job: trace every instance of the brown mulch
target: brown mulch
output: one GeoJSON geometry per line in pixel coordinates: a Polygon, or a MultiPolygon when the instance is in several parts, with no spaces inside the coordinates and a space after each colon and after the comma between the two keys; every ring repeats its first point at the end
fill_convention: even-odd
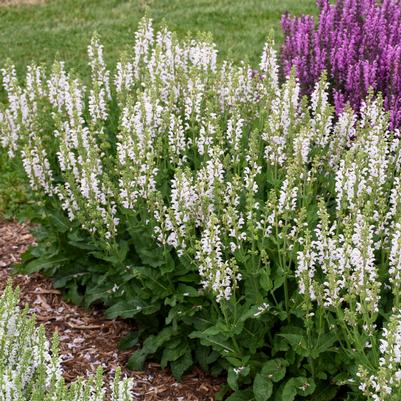
{"type": "MultiPolygon", "coordinates": [[[[94,373],[97,367],[101,365],[104,369],[106,375],[113,372],[117,366],[123,367],[132,351],[119,351],[117,345],[119,340],[133,329],[125,320],[106,320],[101,310],[92,309],[86,310],[70,304],[64,301],[60,292],[52,287],[52,281],[37,273],[32,275],[19,275],[13,276],[13,284],[20,287],[22,304],[28,304],[31,312],[37,316],[37,321],[43,324],[49,337],[57,330],[60,337],[60,353],[63,359],[64,378],[69,382],[80,376],[94,373]]],[[[197,368],[192,373],[184,377],[181,383],[176,382],[167,369],[161,370],[159,365],[155,363],[149,363],[144,372],[130,371],[123,368],[123,373],[135,379],[134,394],[136,400],[151,401],[167,400],[176,401],[213,401],[221,380],[213,379],[197,368]]],[[[19,261],[19,257],[34,241],[27,224],[19,224],[13,221],[0,221],[0,294],[3,290],[10,275],[10,266],[19,261]]]]}

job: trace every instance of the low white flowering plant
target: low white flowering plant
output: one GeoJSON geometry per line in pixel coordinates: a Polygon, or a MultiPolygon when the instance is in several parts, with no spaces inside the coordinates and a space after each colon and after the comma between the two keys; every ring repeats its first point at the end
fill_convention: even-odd
{"type": "Polygon", "coordinates": [[[77,303],[104,303],[109,317],[135,318],[140,330],[123,343],[132,345],[142,337],[144,346],[129,359],[129,367],[139,370],[148,356],[156,357],[179,378],[195,363],[215,375],[227,373],[228,383],[217,397],[233,390],[228,400],[290,401],[303,397],[316,401],[342,398],[381,401],[400,400],[401,388],[400,344],[401,224],[400,133],[389,131],[389,121],[381,98],[367,97],[359,116],[348,107],[336,118],[324,75],[309,98],[302,98],[295,74],[280,80],[276,51],[268,40],[257,72],[243,62],[238,65],[218,59],[216,46],[206,37],[180,42],[166,27],[155,33],[150,20],[144,19],[137,30],[133,52],[123,55],[114,72],[107,69],[100,40],[95,35],[88,48],[91,81],[86,85],[59,61],[50,72],[35,64],[28,68],[24,84],[19,83],[12,64],[1,69],[8,101],[0,106],[0,142],[10,158],[19,160],[40,203],[33,220],[41,224],[36,233],[38,245],[26,255],[21,268],[24,272],[43,271],[77,303]]]}
{"type": "MultiPolygon", "coordinates": [[[[18,290],[13,290],[10,283],[0,297],[0,401],[105,401],[107,392],[103,383],[102,372],[99,368],[95,377],[79,378],[74,382],[69,384],[65,383],[62,374],[61,359],[59,355],[57,334],[53,335],[53,339],[50,343],[46,338],[44,325],[36,326],[35,316],[29,316],[27,308],[21,310],[19,306],[19,295],[18,290]]],[[[134,399],[132,393],[133,379],[121,379],[121,369],[115,371],[114,380],[108,390],[110,401],[130,401],[134,399]]]]}

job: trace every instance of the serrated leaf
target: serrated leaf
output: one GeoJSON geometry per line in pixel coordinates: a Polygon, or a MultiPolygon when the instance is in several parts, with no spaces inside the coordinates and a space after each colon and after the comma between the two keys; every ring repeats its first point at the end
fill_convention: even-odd
{"type": "Polygon", "coordinates": [[[266,401],[271,397],[273,390],[273,384],[271,380],[267,379],[259,373],[255,375],[255,378],[253,384],[253,391],[255,398],[256,401],[266,401]]]}

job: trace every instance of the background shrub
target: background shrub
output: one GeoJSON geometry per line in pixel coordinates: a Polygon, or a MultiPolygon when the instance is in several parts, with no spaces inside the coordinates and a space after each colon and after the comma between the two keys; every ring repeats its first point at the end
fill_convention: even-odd
{"type": "Polygon", "coordinates": [[[340,0],[333,4],[328,0],[317,0],[320,13],[317,24],[312,16],[292,17],[284,15],[282,19],[282,26],[284,33],[284,43],[282,49],[283,70],[285,75],[289,74],[292,66],[296,66],[297,76],[300,80],[303,93],[311,93],[322,72],[326,70],[329,81],[333,88],[334,103],[338,114],[343,111],[347,102],[358,112],[371,87],[375,93],[382,92],[384,99],[384,107],[391,112],[391,127],[399,127],[401,123],[401,19],[401,3],[397,0],[340,0]]]}

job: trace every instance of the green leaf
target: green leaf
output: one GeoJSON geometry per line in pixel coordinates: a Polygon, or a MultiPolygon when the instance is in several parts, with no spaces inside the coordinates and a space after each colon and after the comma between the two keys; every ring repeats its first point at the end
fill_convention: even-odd
{"type": "Polygon", "coordinates": [[[311,401],[329,401],[334,399],[334,398],[337,394],[339,387],[337,386],[329,385],[328,386],[326,382],[325,384],[319,386],[317,390],[315,392],[311,399],[311,401]]]}
{"type": "Polygon", "coordinates": [[[227,401],[249,401],[253,399],[253,391],[250,389],[246,389],[244,390],[236,391],[236,392],[229,396],[226,400],[227,401]]]}
{"type": "Polygon", "coordinates": [[[297,395],[297,382],[294,381],[294,378],[292,378],[288,380],[284,387],[282,394],[282,401],[292,401],[294,400],[296,395],[297,395]]]}
{"type": "Polygon", "coordinates": [[[313,379],[312,378],[306,379],[308,378],[301,378],[304,380],[298,389],[298,394],[305,397],[310,395],[313,394],[316,388],[316,385],[313,379]]]}
{"type": "Polygon", "coordinates": [[[275,335],[273,339],[272,350],[272,354],[273,356],[279,352],[285,352],[289,350],[289,346],[287,341],[283,338],[277,336],[279,335],[275,335]]]}
{"type": "Polygon", "coordinates": [[[140,333],[139,329],[138,331],[134,331],[130,333],[119,340],[118,347],[121,350],[125,350],[129,349],[133,347],[138,343],[140,334],[140,333]]]}
{"type": "Polygon", "coordinates": [[[262,289],[266,291],[266,292],[271,290],[273,288],[273,284],[268,271],[264,269],[261,269],[259,273],[259,282],[262,289]]]}
{"type": "Polygon", "coordinates": [[[184,284],[179,284],[177,288],[177,289],[176,293],[185,297],[198,297],[199,295],[199,293],[197,289],[191,286],[184,284]]]}
{"type": "Polygon", "coordinates": [[[337,337],[335,333],[325,333],[325,334],[319,337],[317,341],[317,343],[314,348],[311,355],[313,358],[317,358],[320,354],[329,350],[336,341],[337,337]]]}
{"type": "Polygon", "coordinates": [[[144,362],[148,356],[154,353],[166,342],[170,340],[174,333],[173,328],[171,327],[166,327],[156,336],[152,335],[146,339],[143,345],[142,349],[133,353],[129,359],[127,365],[129,369],[134,370],[143,370],[144,362]]]}
{"type": "Polygon", "coordinates": [[[302,356],[309,356],[309,352],[307,346],[306,340],[304,336],[300,334],[296,334],[289,333],[285,334],[278,334],[278,336],[280,336],[286,339],[296,353],[302,356]]]}
{"type": "Polygon", "coordinates": [[[180,338],[178,339],[179,340],[174,342],[172,347],[168,346],[163,350],[163,352],[160,364],[162,369],[166,367],[168,362],[172,362],[175,361],[189,351],[189,348],[187,343],[180,338]]]}
{"type": "Polygon", "coordinates": [[[26,274],[31,274],[35,272],[44,271],[57,267],[68,261],[69,259],[65,257],[52,257],[48,258],[42,257],[44,258],[35,259],[24,265],[19,266],[20,271],[26,274]]]}
{"type": "Polygon", "coordinates": [[[253,390],[256,401],[264,401],[268,400],[271,396],[273,391],[273,384],[271,380],[265,378],[265,377],[258,373],[255,377],[253,384],[253,390]]]}
{"type": "Polygon", "coordinates": [[[136,227],[129,230],[131,236],[137,252],[143,264],[153,267],[159,267],[166,263],[166,261],[163,248],[158,246],[157,245],[152,237],[146,231],[146,227],[136,227]]]}
{"type": "Polygon", "coordinates": [[[51,213],[48,213],[48,216],[47,216],[49,220],[57,231],[63,233],[67,232],[70,228],[69,221],[62,213],[57,210],[53,209],[51,213]]]}
{"type": "Polygon", "coordinates": [[[286,371],[286,366],[288,366],[288,362],[284,359],[280,358],[276,358],[268,361],[264,364],[261,371],[261,375],[268,378],[269,379],[274,382],[278,382],[284,378],[286,371]]]}
{"type": "Polygon", "coordinates": [[[236,391],[237,389],[238,391],[238,374],[232,369],[234,368],[230,368],[228,372],[227,378],[227,382],[231,389],[236,391]]]}
{"type": "Polygon", "coordinates": [[[149,315],[156,312],[160,309],[160,305],[156,304],[147,304],[140,300],[133,298],[135,299],[122,300],[114,304],[105,311],[105,316],[109,319],[113,319],[119,317],[126,318],[130,318],[140,313],[149,315]]]}
{"type": "Polygon", "coordinates": [[[313,379],[309,379],[305,377],[296,377],[288,380],[284,387],[282,395],[282,401],[293,401],[296,395],[307,396],[313,394],[316,388],[316,385],[313,379]]]}
{"type": "Polygon", "coordinates": [[[181,380],[182,375],[193,365],[193,361],[190,350],[189,351],[185,353],[185,354],[175,361],[171,362],[170,367],[171,365],[171,371],[173,375],[177,380],[181,380]]]}

